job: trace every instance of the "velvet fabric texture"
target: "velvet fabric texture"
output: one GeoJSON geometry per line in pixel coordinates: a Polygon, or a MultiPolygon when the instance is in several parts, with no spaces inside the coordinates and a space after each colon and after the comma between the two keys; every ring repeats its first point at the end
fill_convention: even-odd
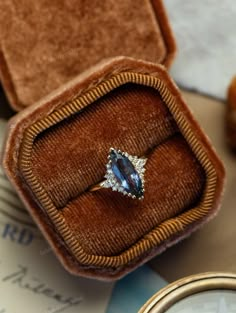
{"type": "Polygon", "coordinates": [[[191,115],[178,90],[162,66],[126,58],[117,58],[92,69],[33,106],[23,111],[12,119],[6,144],[3,164],[6,172],[31,213],[65,267],[74,274],[105,279],[117,279],[164,250],[169,246],[187,236],[214,215],[218,209],[223,187],[224,175],[223,167],[198,125],[191,115]],[[144,201],[134,200],[105,188],[92,193],[89,188],[102,180],[106,170],[107,155],[110,147],[119,148],[131,154],[148,157],[145,176],[146,180],[144,201]],[[122,75],[128,77],[125,83],[122,75]]]}
{"type": "Polygon", "coordinates": [[[107,58],[123,55],[164,64],[169,67],[175,53],[175,43],[163,5],[161,0],[127,0],[81,1],[75,0],[65,1],[49,0],[36,1],[32,0],[26,1],[0,0],[0,76],[7,95],[14,109],[21,110],[37,101],[101,60],[107,58]]]}
{"type": "Polygon", "coordinates": [[[236,75],[232,80],[228,89],[228,95],[226,109],[226,123],[225,128],[226,126],[226,134],[227,142],[230,148],[235,152],[236,152],[236,75]]]}
{"type": "Polygon", "coordinates": [[[32,162],[33,170],[40,179],[41,184],[57,207],[62,210],[64,217],[72,228],[74,233],[83,246],[87,253],[99,255],[115,255],[127,249],[155,226],[179,213],[195,203],[205,184],[205,174],[183,138],[179,133],[175,122],[154,89],[149,87],[129,84],[116,89],[80,113],[48,130],[35,140],[35,144],[32,155],[32,162]],[[86,192],[92,185],[102,180],[105,174],[107,158],[109,148],[114,146],[133,155],[141,156],[146,155],[149,160],[146,166],[146,186],[145,199],[141,201],[126,198],[119,193],[103,189],[96,192],[86,192]]]}

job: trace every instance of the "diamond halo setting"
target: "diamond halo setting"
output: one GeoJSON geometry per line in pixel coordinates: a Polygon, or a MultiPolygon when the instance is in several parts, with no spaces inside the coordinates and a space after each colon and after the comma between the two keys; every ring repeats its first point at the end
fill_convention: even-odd
{"type": "Polygon", "coordinates": [[[141,200],[144,198],[144,182],[145,184],[144,175],[145,169],[144,167],[147,161],[147,158],[138,158],[140,157],[130,155],[126,152],[122,152],[121,150],[117,150],[111,147],[108,157],[108,162],[106,166],[107,170],[104,181],[100,183],[100,187],[105,188],[110,188],[114,191],[119,192],[126,196],[141,200]]]}

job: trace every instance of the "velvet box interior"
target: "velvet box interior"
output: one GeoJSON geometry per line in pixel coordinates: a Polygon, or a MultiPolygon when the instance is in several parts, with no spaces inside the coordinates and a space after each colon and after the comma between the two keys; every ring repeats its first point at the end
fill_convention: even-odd
{"type": "Polygon", "coordinates": [[[208,141],[189,111],[179,91],[170,78],[163,66],[127,58],[116,58],[96,67],[62,87],[46,98],[15,116],[10,123],[3,161],[4,169],[35,220],[49,241],[65,268],[73,274],[110,280],[119,278],[188,235],[215,214],[219,206],[224,180],[224,168],[208,141]],[[144,156],[148,158],[145,175],[145,198],[141,201],[132,199],[110,189],[101,189],[91,193],[90,187],[102,181],[106,171],[107,156],[111,146],[126,151],[131,155],[144,156]]]}
{"type": "Polygon", "coordinates": [[[72,0],[68,1],[48,0],[37,1],[33,0],[22,1],[6,0],[0,0],[0,77],[9,101],[15,110],[21,110],[37,101],[103,59],[123,55],[163,64],[168,67],[172,60],[176,50],[175,43],[163,5],[161,0],[102,0],[72,0]]]}

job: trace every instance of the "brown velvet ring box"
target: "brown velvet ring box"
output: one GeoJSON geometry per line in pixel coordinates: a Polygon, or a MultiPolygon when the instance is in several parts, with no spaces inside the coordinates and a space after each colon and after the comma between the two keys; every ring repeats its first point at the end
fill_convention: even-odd
{"type": "Polygon", "coordinates": [[[0,0],[0,78],[12,107],[18,111],[23,109],[39,100],[43,97],[97,63],[104,59],[122,55],[164,64],[167,68],[173,59],[176,50],[174,38],[161,0],[102,0],[75,0],[63,1],[54,0],[28,1],[0,0]]]}
{"type": "Polygon", "coordinates": [[[236,152],[236,75],[232,80],[230,84],[228,89],[228,93],[226,109],[226,134],[227,142],[229,146],[232,150],[234,152],[236,152]]]}
{"type": "Polygon", "coordinates": [[[21,112],[11,120],[3,158],[3,165],[8,176],[65,268],[73,274],[107,280],[119,278],[163,251],[168,247],[188,236],[216,214],[220,202],[224,179],[224,168],[208,140],[191,114],[180,93],[163,66],[143,61],[120,57],[98,65],[60,88],[45,99],[21,112]],[[109,189],[102,189],[95,192],[90,192],[90,187],[102,181],[106,170],[107,157],[110,147],[118,148],[133,155],[142,156],[146,155],[148,159],[145,175],[145,198],[141,201],[132,199],[109,189]]]}

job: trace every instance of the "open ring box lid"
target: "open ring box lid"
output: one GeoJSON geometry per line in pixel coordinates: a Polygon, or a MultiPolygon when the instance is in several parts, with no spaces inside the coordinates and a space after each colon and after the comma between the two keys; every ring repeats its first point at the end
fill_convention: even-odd
{"type": "Polygon", "coordinates": [[[106,58],[118,56],[126,56],[164,64],[167,68],[173,59],[176,49],[174,38],[161,0],[114,0],[92,1],[88,0],[52,1],[38,1],[32,0],[24,1],[0,0],[0,79],[10,102],[13,108],[18,111],[27,107],[74,78],[80,73],[106,58]]]}
{"type": "Polygon", "coordinates": [[[224,169],[208,140],[191,114],[180,93],[163,66],[134,59],[119,57],[99,65],[68,83],[38,103],[21,112],[11,120],[3,158],[3,165],[8,176],[65,268],[73,274],[110,280],[119,278],[191,233],[216,214],[219,205],[223,187],[224,169]],[[145,198],[141,201],[132,199],[109,189],[104,189],[94,192],[89,191],[90,187],[103,180],[106,170],[107,157],[110,147],[118,148],[132,155],[147,156],[145,179],[145,198]]]}

